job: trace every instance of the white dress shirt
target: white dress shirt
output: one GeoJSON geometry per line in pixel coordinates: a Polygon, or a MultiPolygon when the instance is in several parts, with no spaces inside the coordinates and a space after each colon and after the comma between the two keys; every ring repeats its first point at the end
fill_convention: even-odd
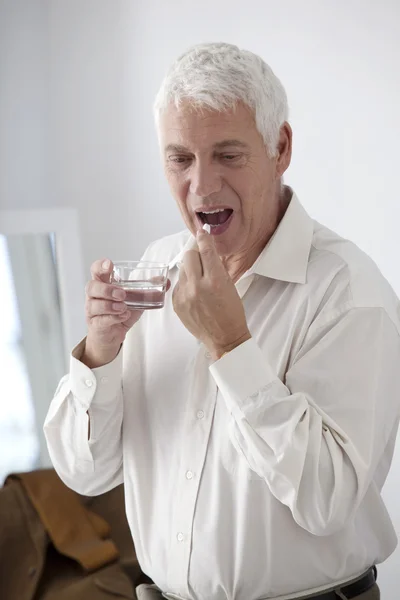
{"type": "MultiPolygon", "coordinates": [[[[205,349],[185,328],[173,310],[171,292],[163,309],[146,312],[129,333],[116,360],[92,371],[78,360],[84,343],[74,349],[69,375],[61,381],[44,424],[51,459],[62,481],[81,494],[98,495],[124,482],[127,514],[140,565],[168,597],[195,600],[231,600],[288,599],[323,590],[358,576],[372,565],[383,561],[396,549],[396,534],[380,494],[392,459],[400,411],[400,312],[398,299],[373,262],[353,244],[310,219],[295,195],[272,239],[251,268],[237,283],[252,338],[214,363],[205,349]],[[86,410],[90,416],[90,440],[86,410]]],[[[172,286],[177,282],[179,260],[193,239],[188,231],[154,242],[143,258],[169,263],[172,286]]]]}

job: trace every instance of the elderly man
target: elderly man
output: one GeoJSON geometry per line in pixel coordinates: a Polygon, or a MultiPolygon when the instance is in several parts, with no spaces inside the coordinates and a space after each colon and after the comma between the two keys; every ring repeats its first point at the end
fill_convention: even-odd
{"type": "Polygon", "coordinates": [[[139,596],[197,600],[315,599],[379,599],[375,565],[387,559],[396,547],[396,535],[380,493],[391,462],[399,419],[400,377],[399,301],[372,261],[353,244],[312,220],[282,178],[291,161],[292,139],[285,91],[269,67],[256,55],[227,44],[208,44],[194,47],[176,61],[163,82],[154,107],[166,177],[188,229],[151,244],[143,258],[169,263],[171,287],[163,310],[138,312],[126,309],[123,291],[110,284],[111,260],[94,262],[87,290],[87,337],[72,352],[70,374],[61,381],[46,419],[45,432],[53,463],[63,482],[80,493],[97,496],[124,481],[127,515],[141,566],[156,585],[138,589],[139,596]],[[210,224],[210,234],[202,230],[205,223],[210,224]]]}

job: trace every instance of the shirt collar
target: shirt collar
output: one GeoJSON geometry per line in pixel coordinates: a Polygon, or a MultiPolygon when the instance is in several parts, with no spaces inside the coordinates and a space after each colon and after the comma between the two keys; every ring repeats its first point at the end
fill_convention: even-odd
{"type": "MultiPolygon", "coordinates": [[[[296,194],[293,192],[289,205],[282,219],[272,237],[252,266],[244,275],[256,274],[273,279],[294,283],[306,283],[308,261],[313,237],[313,222],[301,204],[296,194]]],[[[194,247],[195,243],[194,235],[190,234],[186,243],[182,249],[169,264],[170,269],[177,265],[182,259],[185,252],[194,247]]]]}
{"type": "Polygon", "coordinates": [[[272,237],[249,271],[273,279],[294,283],[305,283],[307,279],[307,270],[313,235],[314,226],[313,221],[302,206],[294,192],[285,214],[272,237]]]}

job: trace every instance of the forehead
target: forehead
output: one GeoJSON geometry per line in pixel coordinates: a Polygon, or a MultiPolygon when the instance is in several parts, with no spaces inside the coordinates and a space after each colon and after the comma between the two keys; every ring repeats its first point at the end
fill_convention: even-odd
{"type": "Polygon", "coordinates": [[[164,147],[169,144],[179,144],[191,149],[205,147],[215,144],[225,139],[236,139],[251,144],[251,138],[259,135],[255,125],[254,118],[249,108],[241,104],[223,111],[217,111],[205,107],[196,108],[186,103],[178,108],[171,104],[161,116],[159,125],[161,142],[164,147]]]}

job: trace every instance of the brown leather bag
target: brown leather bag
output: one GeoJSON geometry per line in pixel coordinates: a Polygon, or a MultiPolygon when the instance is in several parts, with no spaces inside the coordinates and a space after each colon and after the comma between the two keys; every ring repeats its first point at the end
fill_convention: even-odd
{"type": "Polygon", "coordinates": [[[92,498],[80,496],[65,486],[58,477],[54,470],[42,470],[28,473],[9,476],[0,492],[0,600],[109,600],[117,598],[136,599],[134,588],[141,583],[150,581],[140,570],[125,514],[123,485],[105,494],[92,498]]]}

